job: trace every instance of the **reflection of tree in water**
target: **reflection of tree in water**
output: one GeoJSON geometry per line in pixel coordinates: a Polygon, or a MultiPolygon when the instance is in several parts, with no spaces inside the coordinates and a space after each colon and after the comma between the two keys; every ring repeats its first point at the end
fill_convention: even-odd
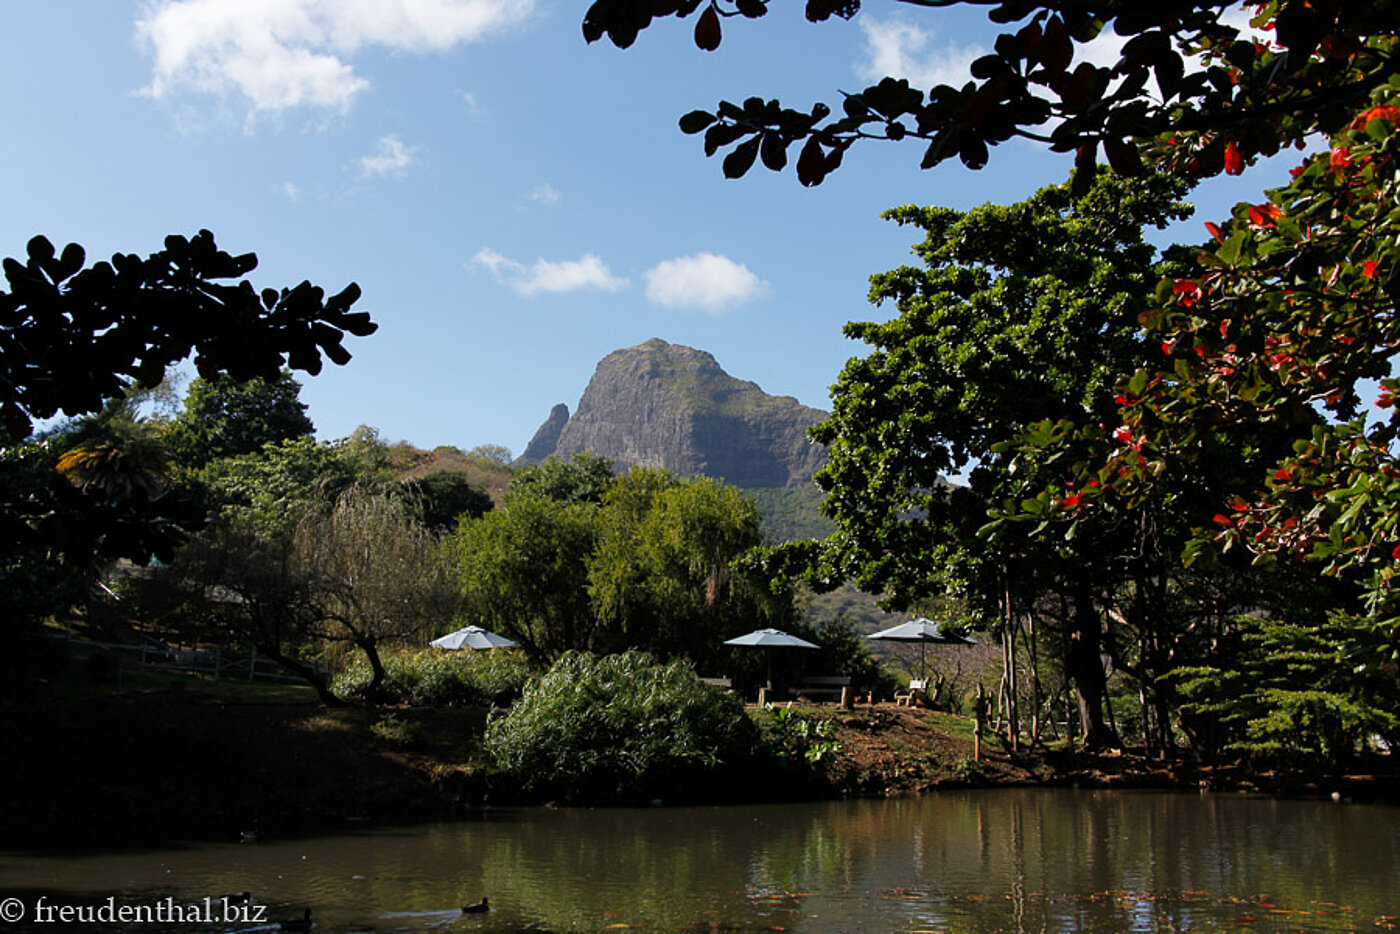
{"type": "Polygon", "coordinates": [[[260,902],[296,910],[309,903],[326,930],[597,931],[619,924],[652,931],[765,931],[776,927],[813,934],[855,930],[906,932],[942,930],[959,934],[1250,930],[1256,932],[1373,930],[1376,917],[1393,913],[1391,884],[1400,872],[1400,826],[1392,809],[1198,795],[1034,789],[938,793],[919,799],[722,808],[489,811],[487,820],[328,838],[182,850],[177,861],[160,852],[35,864],[32,878],[19,874],[23,861],[5,865],[0,885],[51,891],[54,876],[83,880],[80,890],[191,896],[251,889],[260,902]],[[494,911],[480,922],[462,920],[456,908],[488,895],[494,911]]]}
{"type": "Polygon", "coordinates": [[[768,925],[775,906],[756,903],[748,896],[748,865],[763,845],[764,823],[749,825],[726,816],[714,822],[708,818],[727,813],[718,809],[659,809],[652,811],[622,810],[562,810],[541,814],[514,827],[512,834],[495,836],[481,856],[486,890],[510,892],[510,902],[525,906],[548,929],[591,928],[615,923],[686,925],[711,923],[734,926],[768,925]]]}
{"type": "Polygon", "coordinates": [[[1376,865],[1394,867],[1400,860],[1396,831],[1381,828],[1378,839],[1360,846],[1344,838],[1369,830],[1316,804],[1208,798],[1187,795],[1031,789],[944,794],[922,799],[748,808],[556,813],[521,825],[483,854],[488,888],[511,890],[512,901],[532,907],[540,924],[552,929],[613,923],[745,930],[770,928],[837,930],[857,919],[881,929],[1040,932],[1212,929],[1248,918],[1288,922],[1293,930],[1341,930],[1365,911],[1342,912],[1335,906],[1365,903],[1376,865]]]}

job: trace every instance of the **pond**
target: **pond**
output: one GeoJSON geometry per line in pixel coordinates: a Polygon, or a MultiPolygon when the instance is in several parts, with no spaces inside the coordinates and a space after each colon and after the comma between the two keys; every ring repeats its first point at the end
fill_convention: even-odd
{"type": "Polygon", "coordinates": [[[1400,809],[1382,805],[1268,800],[1234,795],[1043,789],[998,789],[940,793],[915,799],[713,808],[598,809],[501,809],[476,820],[300,840],[194,846],[182,849],[88,857],[0,856],[0,916],[3,931],[58,931],[56,905],[91,911],[146,908],[128,924],[80,925],[83,930],[254,930],[257,912],[200,914],[203,899],[247,890],[268,921],[298,917],[310,906],[318,932],[412,932],[612,931],[971,932],[1381,931],[1400,922],[1400,809]],[[190,924],[144,924],[161,905],[182,910],[190,924]],[[489,895],[490,913],[462,915],[460,907],[489,895]],[[49,922],[35,919],[43,898],[49,922]]]}

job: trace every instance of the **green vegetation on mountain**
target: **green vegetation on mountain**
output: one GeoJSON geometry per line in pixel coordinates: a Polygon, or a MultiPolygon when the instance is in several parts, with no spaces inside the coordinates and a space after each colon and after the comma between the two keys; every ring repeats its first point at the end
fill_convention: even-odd
{"type": "Polygon", "coordinates": [[[822,511],[823,492],[814,485],[771,488],[759,488],[746,490],[757,502],[762,518],[762,527],[765,537],[775,542],[785,542],[825,538],[835,530],[834,524],[822,511]]]}

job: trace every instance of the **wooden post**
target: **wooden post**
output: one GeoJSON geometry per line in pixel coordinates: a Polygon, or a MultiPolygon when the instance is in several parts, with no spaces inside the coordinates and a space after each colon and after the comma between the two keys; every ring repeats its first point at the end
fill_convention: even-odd
{"type": "Polygon", "coordinates": [[[841,688],[840,707],[845,710],[852,710],[854,705],[852,692],[850,686],[846,685],[841,688]]]}
{"type": "Polygon", "coordinates": [[[1073,752],[1075,748],[1075,742],[1078,713],[1074,692],[1070,684],[1066,681],[1065,688],[1066,714],[1067,719],[1066,732],[1066,738],[1069,751],[1073,752]]]}
{"type": "Polygon", "coordinates": [[[758,706],[765,706],[768,702],[768,689],[765,687],[760,687],[758,697],[758,706]]]}
{"type": "Polygon", "coordinates": [[[977,687],[976,698],[974,704],[974,715],[975,719],[974,730],[974,750],[973,755],[974,761],[981,761],[981,746],[984,724],[985,700],[983,686],[979,683],[977,687]]]}

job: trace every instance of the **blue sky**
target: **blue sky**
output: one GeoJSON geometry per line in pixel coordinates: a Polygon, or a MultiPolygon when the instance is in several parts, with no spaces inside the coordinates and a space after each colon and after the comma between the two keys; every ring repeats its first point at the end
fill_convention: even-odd
{"type": "MultiPolygon", "coordinates": [[[[955,164],[920,172],[917,145],[856,147],[841,169],[815,190],[757,167],[743,180],[729,182],[675,122],[687,110],[757,94],[804,107],[892,72],[926,85],[953,79],[995,34],[977,10],[931,12],[870,0],[853,22],[805,23],[799,3],[777,3],[765,20],[730,23],[717,53],[694,48],[690,21],[662,20],[625,51],[583,41],[579,24],[587,4],[521,0],[159,0],[8,4],[0,44],[0,94],[10,123],[0,162],[7,183],[0,218],[0,255],[19,256],[35,233],[86,246],[90,261],[117,252],[149,253],[170,233],[212,229],[224,250],[259,254],[254,285],[280,287],[308,279],[334,292],[356,280],[380,332],[349,343],[355,360],[304,381],[303,397],[322,438],[343,437],[363,423],[418,446],[501,444],[519,454],[555,402],[575,406],[599,358],[652,337],[708,350],[732,374],[823,409],[844,360],[864,350],[841,336],[843,322],[889,315],[865,302],[868,275],[906,262],[914,238],[877,215],[905,202],[966,208],[986,201],[1013,201],[1066,176],[1069,162],[1026,143],[1005,144],[979,174],[955,164]]],[[[1201,223],[1283,173],[1266,167],[1197,193],[1203,211],[1181,236],[1201,240],[1201,223]]]]}

